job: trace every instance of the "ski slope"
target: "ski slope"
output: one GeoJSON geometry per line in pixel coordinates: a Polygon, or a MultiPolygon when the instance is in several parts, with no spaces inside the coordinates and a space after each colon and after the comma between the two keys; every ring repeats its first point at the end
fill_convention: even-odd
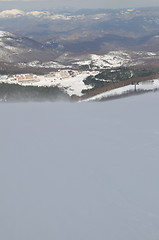
{"type": "Polygon", "coordinates": [[[0,143],[1,156],[0,161],[0,239],[7,240],[26,240],[30,239],[47,240],[68,240],[72,239],[79,240],[83,239],[92,240],[102,239],[119,240],[159,240],[159,192],[158,188],[159,176],[158,172],[159,166],[159,113],[158,108],[159,96],[158,92],[100,103],[76,103],[72,104],[60,102],[53,103],[0,104],[1,118],[0,130],[1,134],[0,143]]]}
{"type": "Polygon", "coordinates": [[[133,84],[111,90],[98,94],[85,100],[83,100],[84,102],[87,101],[99,101],[107,98],[114,97],[125,96],[126,94],[130,95],[129,94],[135,93],[135,90],[138,93],[152,91],[158,91],[159,89],[159,79],[152,79],[154,80],[150,80],[137,83],[139,84],[133,85],[133,84]]]}

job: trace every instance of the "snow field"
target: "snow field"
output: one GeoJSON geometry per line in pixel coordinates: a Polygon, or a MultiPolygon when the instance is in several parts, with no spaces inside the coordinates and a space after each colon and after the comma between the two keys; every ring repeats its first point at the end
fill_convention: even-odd
{"type": "Polygon", "coordinates": [[[158,158],[159,154],[159,114],[157,106],[159,99],[158,92],[101,103],[80,103],[72,104],[68,103],[18,104],[0,104],[1,119],[0,130],[1,134],[0,143],[1,156],[0,165],[0,214],[1,223],[0,234],[0,239],[25,240],[31,239],[46,240],[74,239],[79,240],[83,239],[94,240],[100,239],[123,240],[155,240],[159,238],[159,193],[158,188],[159,176],[158,172],[159,166],[158,158]]]}

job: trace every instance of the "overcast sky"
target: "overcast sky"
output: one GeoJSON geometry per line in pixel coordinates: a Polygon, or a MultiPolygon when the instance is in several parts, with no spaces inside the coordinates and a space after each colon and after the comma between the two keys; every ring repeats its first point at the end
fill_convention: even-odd
{"type": "Polygon", "coordinates": [[[11,1],[4,0],[0,0],[1,4],[0,5],[0,10],[5,9],[18,8],[22,8],[26,9],[31,8],[44,8],[63,7],[82,8],[122,8],[139,7],[158,6],[159,6],[159,1],[157,0],[128,0],[130,1],[124,0],[97,0],[70,0],[54,0],[50,1],[40,0],[42,1],[36,0],[33,1],[29,0],[19,0],[18,2],[13,0],[11,1]]]}

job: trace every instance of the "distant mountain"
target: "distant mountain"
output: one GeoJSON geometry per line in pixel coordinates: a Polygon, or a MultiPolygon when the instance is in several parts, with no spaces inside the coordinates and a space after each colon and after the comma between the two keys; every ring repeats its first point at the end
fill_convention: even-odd
{"type": "Polygon", "coordinates": [[[0,16],[1,20],[3,17],[4,19],[7,18],[17,18],[27,16],[27,15],[29,16],[33,15],[31,16],[37,16],[35,17],[41,16],[46,14],[43,12],[35,11],[29,12],[25,12],[17,9],[13,9],[11,10],[7,10],[0,12],[0,16]]]}
{"type": "Polygon", "coordinates": [[[16,9],[1,11],[0,14],[1,29],[0,46],[0,61],[15,62],[28,62],[38,60],[42,62],[47,61],[55,61],[57,57],[72,53],[75,57],[82,54],[98,54],[102,55],[106,54],[110,51],[145,51],[159,52],[159,8],[146,8],[144,9],[128,9],[106,10],[99,9],[95,10],[83,9],[79,11],[70,11],[56,12],[52,10],[42,11],[24,11],[16,9]],[[10,32],[17,33],[12,35],[10,32]]]}
{"type": "Polygon", "coordinates": [[[15,9],[11,9],[13,10],[7,10],[0,12],[0,19],[15,18],[25,17],[44,18],[53,19],[51,20],[59,19],[68,20],[73,18],[74,17],[67,14],[59,14],[48,11],[30,11],[26,12],[21,10],[15,9]]]}
{"type": "Polygon", "coordinates": [[[11,10],[7,10],[0,12],[0,18],[7,18],[20,17],[25,15],[24,11],[22,11],[17,9],[13,9],[11,10]]]}
{"type": "Polygon", "coordinates": [[[17,62],[22,61],[26,62],[29,61],[38,60],[39,59],[43,61],[48,60],[53,60],[57,54],[57,51],[52,51],[43,45],[43,44],[29,38],[18,35],[8,32],[4,31],[0,31],[0,62],[17,62]]]}

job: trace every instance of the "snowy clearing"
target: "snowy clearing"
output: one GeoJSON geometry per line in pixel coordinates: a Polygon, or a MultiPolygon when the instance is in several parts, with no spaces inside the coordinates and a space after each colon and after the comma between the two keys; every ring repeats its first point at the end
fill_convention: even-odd
{"type": "Polygon", "coordinates": [[[94,67],[103,68],[108,68],[112,67],[114,68],[119,67],[123,65],[130,64],[131,62],[131,57],[126,52],[120,51],[112,51],[105,55],[90,54],[89,57],[89,59],[84,61],[77,61],[76,64],[79,65],[93,65],[94,67]]]}
{"type": "Polygon", "coordinates": [[[78,71],[70,71],[68,68],[67,70],[63,70],[44,75],[24,74],[19,74],[11,76],[11,77],[7,75],[0,76],[0,83],[18,84],[24,86],[39,86],[37,87],[44,86],[50,87],[53,86],[57,86],[65,90],[70,96],[74,95],[81,96],[82,94],[82,90],[85,89],[89,89],[93,86],[85,85],[83,81],[84,80],[89,76],[91,75],[93,76],[99,73],[96,71],[82,71],[84,72],[78,71]]]}

